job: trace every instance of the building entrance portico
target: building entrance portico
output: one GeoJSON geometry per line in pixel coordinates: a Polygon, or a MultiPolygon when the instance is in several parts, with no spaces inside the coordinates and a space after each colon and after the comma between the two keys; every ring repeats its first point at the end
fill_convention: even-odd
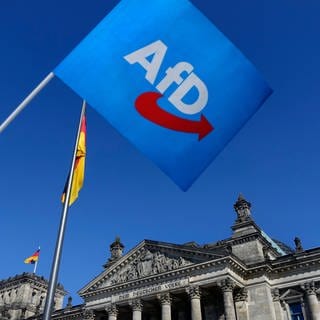
{"type": "MultiPolygon", "coordinates": [[[[220,286],[205,287],[203,288],[196,286],[189,286],[173,290],[172,292],[168,291],[159,293],[152,295],[143,296],[132,300],[123,301],[116,303],[112,303],[101,312],[97,313],[97,319],[102,320],[202,320],[215,319],[220,320],[224,319],[229,320],[235,320],[235,306],[233,300],[233,294],[234,282],[228,278],[222,280],[220,286]],[[226,291],[228,299],[225,303],[226,291]],[[226,282],[229,288],[226,290],[226,282]]],[[[145,288],[143,292],[149,292],[145,288]]],[[[115,296],[114,300],[118,300],[115,296]]]]}

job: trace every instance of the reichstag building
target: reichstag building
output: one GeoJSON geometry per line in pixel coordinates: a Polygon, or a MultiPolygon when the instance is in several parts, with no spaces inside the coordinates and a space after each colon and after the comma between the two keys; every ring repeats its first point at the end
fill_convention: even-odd
{"type": "MultiPolygon", "coordinates": [[[[251,205],[241,194],[234,205],[236,219],[232,227],[232,234],[230,238],[203,245],[192,242],[181,244],[175,244],[158,241],[145,240],[123,255],[124,246],[118,237],[110,246],[110,257],[104,266],[104,270],[78,292],[85,302],[80,305],[73,306],[70,297],[65,308],[62,308],[62,300],[66,292],[62,286],[57,287],[55,309],[52,320],[78,320],[82,319],[95,320],[320,320],[320,248],[304,249],[299,238],[294,239],[295,247],[293,249],[279,241],[271,238],[256,224],[251,214],[251,205]]],[[[0,312],[2,320],[31,319],[41,319],[47,287],[47,280],[29,273],[25,273],[0,282],[0,312]]]]}

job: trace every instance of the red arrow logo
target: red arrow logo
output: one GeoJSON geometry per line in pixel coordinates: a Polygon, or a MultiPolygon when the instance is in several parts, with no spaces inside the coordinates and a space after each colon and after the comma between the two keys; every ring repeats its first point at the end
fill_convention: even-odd
{"type": "Polygon", "coordinates": [[[205,117],[204,115],[201,115],[201,119],[199,121],[195,121],[181,118],[170,113],[162,109],[158,106],[157,101],[163,95],[157,92],[145,92],[138,97],[135,102],[135,106],[138,112],[145,118],[152,122],[161,126],[172,130],[184,132],[189,133],[194,133],[198,134],[198,139],[199,141],[211,132],[214,128],[205,117]]]}

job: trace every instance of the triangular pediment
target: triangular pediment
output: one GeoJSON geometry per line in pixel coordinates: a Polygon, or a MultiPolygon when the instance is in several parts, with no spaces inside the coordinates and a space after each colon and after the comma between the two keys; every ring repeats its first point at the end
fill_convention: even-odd
{"type": "Polygon", "coordinates": [[[201,252],[196,248],[191,248],[189,247],[157,242],[145,240],[117,261],[112,264],[103,271],[99,276],[92,280],[89,284],[79,291],[79,294],[82,295],[102,289],[119,285],[133,281],[154,276],[160,274],[169,273],[203,261],[211,260],[212,258],[221,256],[201,252]]]}
{"type": "Polygon", "coordinates": [[[303,293],[302,292],[295,289],[291,289],[293,288],[286,290],[282,295],[281,293],[280,299],[284,300],[288,299],[297,298],[303,296],[303,293]]]}
{"type": "Polygon", "coordinates": [[[178,269],[181,267],[192,264],[192,261],[186,259],[180,256],[181,257],[170,256],[160,251],[152,251],[144,247],[139,253],[133,260],[126,264],[120,269],[112,275],[103,283],[102,287],[105,287],[123,283],[126,282],[139,279],[153,275],[162,273],[178,269]]]}

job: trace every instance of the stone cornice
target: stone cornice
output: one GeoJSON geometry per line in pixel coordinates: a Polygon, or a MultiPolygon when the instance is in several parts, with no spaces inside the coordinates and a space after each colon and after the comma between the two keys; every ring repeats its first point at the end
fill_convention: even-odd
{"type": "Polygon", "coordinates": [[[275,266],[277,264],[289,263],[293,261],[302,261],[306,259],[319,259],[320,257],[320,247],[316,248],[314,248],[312,249],[306,250],[296,253],[289,254],[285,256],[277,258],[274,262],[275,266]]]}
{"type": "Polygon", "coordinates": [[[253,221],[255,220],[250,219],[248,220],[246,220],[241,222],[237,222],[230,228],[234,231],[240,228],[248,227],[249,226],[253,226],[256,230],[261,232],[261,228],[253,221]]]}
{"type": "Polygon", "coordinates": [[[261,235],[257,232],[254,233],[235,238],[230,238],[226,240],[225,239],[225,243],[228,243],[232,245],[236,245],[245,243],[257,240],[260,236],[261,235]]]}
{"type": "Polygon", "coordinates": [[[155,249],[160,247],[174,253],[182,253],[188,256],[188,254],[190,258],[195,257],[201,257],[203,261],[203,259],[212,259],[212,257],[221,257],[225,255],[225,252],[220,251],[222,249],[217,246],[215,246],[210,249],[206,247],[200,246],[197,247],[191,246],[184,244],[175,244],[156,241],[150,240],[145,240],[148,247],[153,248],[155,249]],[[217,250],[212,250],[215,249],[217,250]]]}
{"type": "Polygon", "coordinates": [[[315,248],[317,249],[308,250],[298,254],[292,254],[277,258],[277,259],[259,263],[247,267],[247,271],[245,279],[251,279],[258,276],[262,275],[266,275],[270,278],[280,277],[292,271],[299,273],[304,269],[308,269],[308,271],[313,268],[315,269],[319,269],[320,263],[320,248],[315,248]]]}
{"type": "Polygon", "coordinates": [[[201,263],[189,265],[177,270],[172,270],[172,271],[154,275],[132,281],[130,281],[116,285],[102,288],[98,288],[95,290],[86,292],[81,295],[81,297],[85,298],[111,293],[115,293],[137,287],[143,285],[153,283],[151,282],[158,283],[174,279],[179,279],[187,276],[191,276],[203,273],[207,273],[209,268],[215,267],[221,269],[228,267],[236,273],[244,276],[246,272],[245,265],[240,262],[235,256],[229,256],[201,263]]]}
{"type": "MultiPolygon", "coordinates": [[[[56,320],[61,319],[65,320],[84,319],[85,308],[84,303],[80,305],[73,306],[70,308],[66,308],[54,311],[51,318],[56,320]]],[[[28,320],[38,320],[42,318],[42,315],[34,315],[36,316],[29,317],[28,320]]]]}
{"type": "Polygon", "coordinates": [[[61,313],[57,313],[52,315],[52,319],[58,319],[69,320],[80,319],[84,319],[84,310],[76,310],[74,311],[70,311],[69,313],[64,311],[61,313]]]}

